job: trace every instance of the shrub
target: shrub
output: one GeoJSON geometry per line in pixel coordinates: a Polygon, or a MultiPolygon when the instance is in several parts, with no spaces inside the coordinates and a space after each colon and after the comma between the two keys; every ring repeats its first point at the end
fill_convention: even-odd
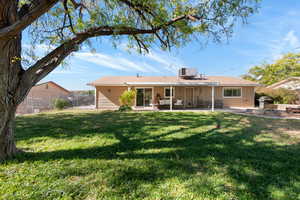
{"type": "Polygon", "coordinates": [[[257,91],[256,98],[263,96],[268,96],[272,98],[275,104],[295,104],[299,99],[298,95],[295,91],[282,88],[278,89],[269,89],[265,88],[263,89],[259,89],[261,90],[257,91]]]}
{"type": "Polygon", "coordinates": [[[121,112],[125,112],[130,111],[132,110],[131,106],[125,105],[121,105],[119,108],[120,113],[121,112]]]}
{"type": "Polygon", "coordinates": [[[63,99],[58,98],[53,101],[53,106],[55,109],[62,110],[70,106],[70,102],[64,99],[63,99]]]}
{"type": "Polygon", "coordinates": [[[134,90],[130,90],[128,91],[124,91],[122,95],[120,96],[119,100],[121,104],[121,108],[120,106],[119,111],[125,111],[132,110],[132,108],[131,108],[133,105],[136,94],[136,91],[134,90]]]}

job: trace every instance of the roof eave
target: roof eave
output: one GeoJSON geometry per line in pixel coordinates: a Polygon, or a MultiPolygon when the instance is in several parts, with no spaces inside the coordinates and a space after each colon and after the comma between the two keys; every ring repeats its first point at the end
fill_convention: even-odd
{"type": "Polygon", "coordinates": [[[87,85],[95,87],[100,86],[215,86],[234,87],[243,87],[241,86],[247,87],[245,86],[252,87],[259,87],[264,85],[258,84],[221,84],[218,82],[214,82],[196,83],[169,83],[165,82],[167,83],[160,82],[162,83],[140,82],[125,82],[127,83],[119,84],[97,84],[93,83],[87,84],[87,85]]]}
{"type": "Polygon", "coordinates": [[[231,87],[242,87],[240,86],[248,87],[246,86],[251,87],[260,87],[264,85],[260,84],[257,84],[253,83],[255,84],[220,84],[220,86],[231,87]]]}
{"type": "Polygon", "coordinates": [[[129,86],[162,86],[218,86],[221,84],[218,82],[203,82],[199,83],[185,82],[126,82],[125,84],[129,86]]]}
{"type": "Polygon", "coordinates": [[[95,87],[98,86],[126,86],[126,84],[106,84],[98,83],[100,84],[94,83],[89,83],[86,85],[95,87]]]}

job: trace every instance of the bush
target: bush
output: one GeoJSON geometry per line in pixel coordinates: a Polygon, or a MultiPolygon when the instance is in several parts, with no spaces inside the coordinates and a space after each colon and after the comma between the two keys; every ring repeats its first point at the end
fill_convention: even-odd
{"type": "Polygon", "coordinates": [[[133,109],[129,106],[127,105],[123,105],[119,107],[119,111],[121,112],[125,112],[130,111],[133,109]]]}
{"type": "Polygon", "coordinates": [[[265,88],[258,91],[257,90],[256,98],[258,98],[262,96],[268,96],[273,99],[274,103],[277,104],[295,104],[299,99],[298,95],[295,91],[282,88],[278,89],[269,89],[265,88]]]}
{"type": "Polygon", "coordinates": [[[136,91],[134,90],[130,90],[128,91],[124,91],[122,95],[121,95],[119,100],[120,100],[121,105],[126,105],[131,106],[133,105],[136,94],[136,91]]]}
{"type": "Polygon", "coordinates": [[[64,99],[63,99],[58,98],[53,101],[53,106],[55,109],[62,110],[70,106],[70,102],[64,99]]]}
{"type": "Polygon", "coordinates": [[[120,96],[119,100],[121,104],[120,109],[119,107],[119,111],[128,111],[133,109],[131,107],[133,106],[135,97],[136,97],[136,91],[134,90],[130,90],[128,91],[124,91],[122,95],[120,96]]]}

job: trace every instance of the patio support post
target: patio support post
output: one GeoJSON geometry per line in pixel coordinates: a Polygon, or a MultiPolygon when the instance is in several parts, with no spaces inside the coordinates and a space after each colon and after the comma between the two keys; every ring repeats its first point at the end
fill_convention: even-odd
{"type": "Polygon", "coordinates": [[[97,103],[97,89],[95,85],[94,94],[94,96],[95,100],[94,98],[95,109],[97,109],[98,108],[97,103]]]}
{"type": "Polygon", "coordinates": [[[152,103],[151,101],[152,105],[152,108],[154,111],[155,107],[155,103],[154,90],[154,86],[152,89],[152,103]]]}
{"type": "Polygon", "coordinates": [[[172,92],[173,87],[171,85],[170,88],[170,109],[172,112],[173,108],[173,104],[172,106],[173,98],[173,90],[172,92]]]}
{"type": "Polygon", "coordinates": [[[214,112],[215,103],[214,98],[215,100],[215,86],[212,86],[212,104],[211,111],[214,112]]]}

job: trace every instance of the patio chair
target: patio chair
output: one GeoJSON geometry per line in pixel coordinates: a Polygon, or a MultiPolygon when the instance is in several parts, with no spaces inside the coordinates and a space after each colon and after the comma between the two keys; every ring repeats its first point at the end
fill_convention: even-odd
{"type": "Polygon", "coordinates": [[[175,103],[174,104],[174,108],[178,108],[176,109],[180,108],[179,109],[184,107],[183,100],[177,99],[175,103]]]}
{"type": "Polygon", "coordinates": [[[176,106],[183,106],[183,101],[179,99],[178,98],[174,104],[176,106]]]}

